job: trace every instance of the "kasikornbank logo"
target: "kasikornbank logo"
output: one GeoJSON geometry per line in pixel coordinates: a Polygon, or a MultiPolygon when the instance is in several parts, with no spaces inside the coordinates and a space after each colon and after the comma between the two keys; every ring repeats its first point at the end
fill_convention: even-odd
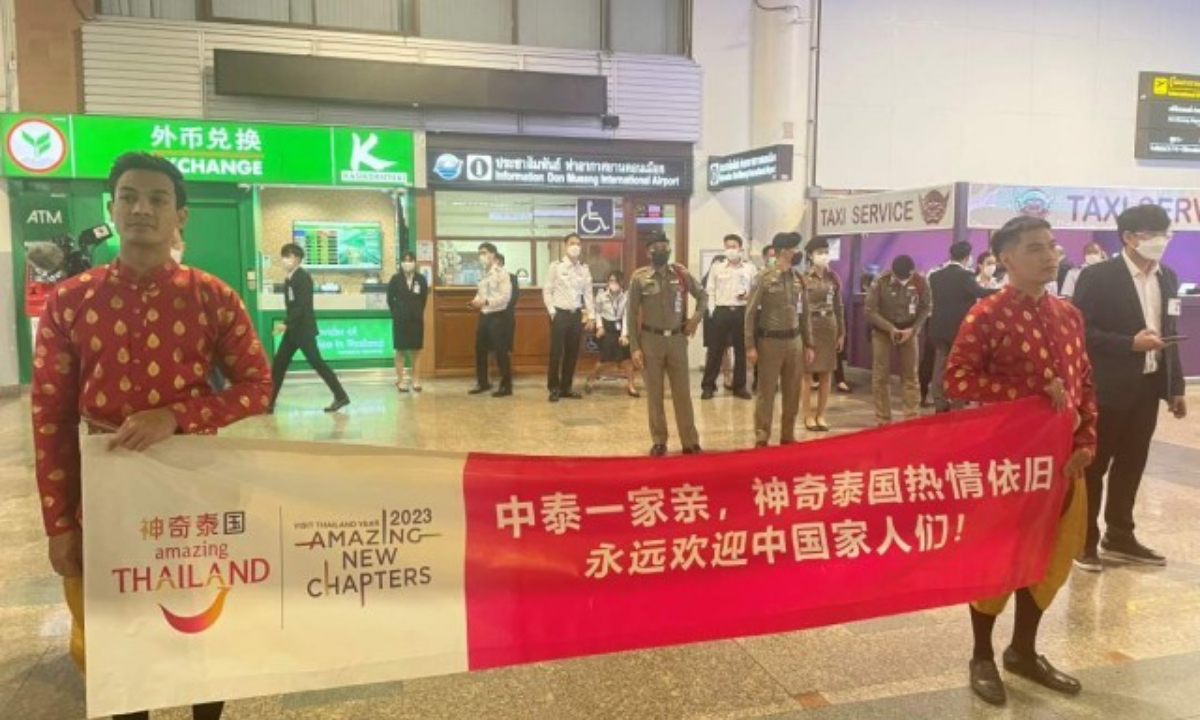
{"type": "Polygon", "coordinates": [[[26,119],[15,124],[10,130],[6,139],[7,152],[14,163],[26,172],[39,174],[51,172],[59,167],[67,156],[67,143],[64,135],[58,127],[47,121],[39,119],[26,119]]]}
{"type": "Polygon", "coordinates": [[[380,139],[376,132],[365,133],[351,132],[352,145],[349,163],[351,168],[340,170],[340,180],[344,183],[361,183],[409,185],[408,172],[388,170],[398,162],[379,155],[382,151],[378,147],[380,139]]]}
{"type": "Polygon", "coordinates": [[[153,560],[142,564],[112,568],[111,575],[121,596],[135,595],[153,598],[163,619],[169,627],[183,634],[196,634],[211,629],[224,614],[229,594],[240,587],[263,583],[271,577],[271,563],[263,557],[240,557],[231,548],[236,537],[245,533],[245,515],[240,510],[222,513],[206,513],[142,519],[141,540],[153,546],[153,560]]]}

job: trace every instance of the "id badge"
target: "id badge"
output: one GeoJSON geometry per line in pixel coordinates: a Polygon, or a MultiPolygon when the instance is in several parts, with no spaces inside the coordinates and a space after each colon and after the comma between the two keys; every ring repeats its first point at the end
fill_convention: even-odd
{"type": "Polygon", "coordinates": [[[1181,317],[1182,303],[1180,298],[1169,298],[1167,305],[1167,315],[1173,317],[1181,317]]]}
{"type": "Polygon", "coordinates": [[[294,302],[293,290],[290,286],[286,288],[286,298],[288,302],[294,302]]]}
{"type": "Polygon", "coordinates": [[[827,303],[832,307],[834,300],[834,292],[831,287],[827,292],[827,303]]]}
{"type": "Polygon", "coordinates": [[[909,315],[915,315],[917,311],[918,301],[917,297],[911,297],[909,303],[909,315]]]}
{"type": "Polygon", "coordinates": [[[678,315],[682,314],[683,306],[683,297],[682,293],[675,293],[675,313],[678,315]]]}

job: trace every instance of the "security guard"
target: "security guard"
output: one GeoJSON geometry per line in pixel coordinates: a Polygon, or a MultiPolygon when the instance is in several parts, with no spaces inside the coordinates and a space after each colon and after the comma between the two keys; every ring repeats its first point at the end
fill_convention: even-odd
{"type": "Polygon", "coordinates": [[[695,425],[688,372],[687,339],[694,334],[705,311],[708,296],[699,283],[683,266],[669,262],[670,242],[661,230],[653,230],[646,236],[646,245],[653,265],[637,269],[631,278],[626,322],[634,366],[644,372],[649,411],[649,425],[653,443],[650,456],[664,456],[667,451],[668,428],[665,414],[663,375],[665,370],[669,377],[677,427],[685,454],[699,453],[701,449],[695,425]],[[696,308],[689,318],[686,314],[686,296],[689,292],[697,300],[696,308]]]}
{"type": "Polygon", "coordinates": [[[871,338],[873,359],[872,376],[872,388],[879,425],[891,422],[890,371],[891,351],[894,346],[899,351],[905,419],[918,416],[919,391],[918,386],[919,339],[920,333],[932,310],[931,295],[926,277],[915,271],[914,260],[908,254],[895,257],[890,271],[883,271],[870,287],[866,299],[866,312],[872,328],[871,338]]]}
{"type": "Polygon", "coordinates": [[[793,267],[800,259],[802,238],[798,233],[779,233],[772,239],[776,262],[760,272],[747,303],[745,323],[745,343],[748,361],[757,365],[759,382],[756,401],[755,420],[755,447],[765,447],[770,437],[777,386],[782,386],[781,444],[794,443],[796,419],[799,411],[800,387],[805,364],[813,360],[810,331],[811,319],[807,306],[803,301],[803,283],[793,267]]]}

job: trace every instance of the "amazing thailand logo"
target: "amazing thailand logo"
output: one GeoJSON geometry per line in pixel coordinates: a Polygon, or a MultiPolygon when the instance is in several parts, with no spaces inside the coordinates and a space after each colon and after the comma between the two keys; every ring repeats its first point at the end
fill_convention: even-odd
{"type": "Polygon", "coordinates": [[[260,557],[239,557],[231,548],[232,541],[245,533],[245,513],[240,511],[146,518],[141,521],[140,535],[144,543],[153,544],[153,559],[140,564],[113,568],[111,574],[121,595],[143,595],[153,597],[163,619],[168,626],[180,633],[192,635],[204,632],[215,626],[224,613],[230,593],[237,588],[262,583],[271,578],[271,565],[267,559],[260,557]],[[197,612],[184,612],[181,607],[203,607],[197,612]]]}

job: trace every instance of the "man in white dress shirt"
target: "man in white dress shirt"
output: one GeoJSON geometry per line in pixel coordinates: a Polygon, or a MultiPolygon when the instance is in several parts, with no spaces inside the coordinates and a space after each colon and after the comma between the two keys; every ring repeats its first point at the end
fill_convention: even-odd
{"type": "Polygon", "coordinates": [[[715,264],[709,273],[705,289],[713,304],[713,309],[706,321],[713,324],[702,383],[702,400],[713,399],[723,357],[732,345],[734,353],[733,393],[736,397],[748,400],[754,397],[746,388],[746,358],[744,338],[744,324],[747,299],[753,287],[757,273],[756,269],[743,258],[743,239],[734,233],[724,237],[726,262],[715,264]]]}
{"type": "Polygon", "coordinates": [[[551,321],[551,343],[547,377],[547,386],[550,402],[558,402],[560,398],[581,399],[582,395],[573,389],[573,380],[584,326],[593,323],[595,314],[591,274],[587,265],[581,262],[582,248],[580,238],[573,233],[565,237],[562,243],[564,253],[561,259],[551,263],[543,284],[543,298],[551,321]]]}

